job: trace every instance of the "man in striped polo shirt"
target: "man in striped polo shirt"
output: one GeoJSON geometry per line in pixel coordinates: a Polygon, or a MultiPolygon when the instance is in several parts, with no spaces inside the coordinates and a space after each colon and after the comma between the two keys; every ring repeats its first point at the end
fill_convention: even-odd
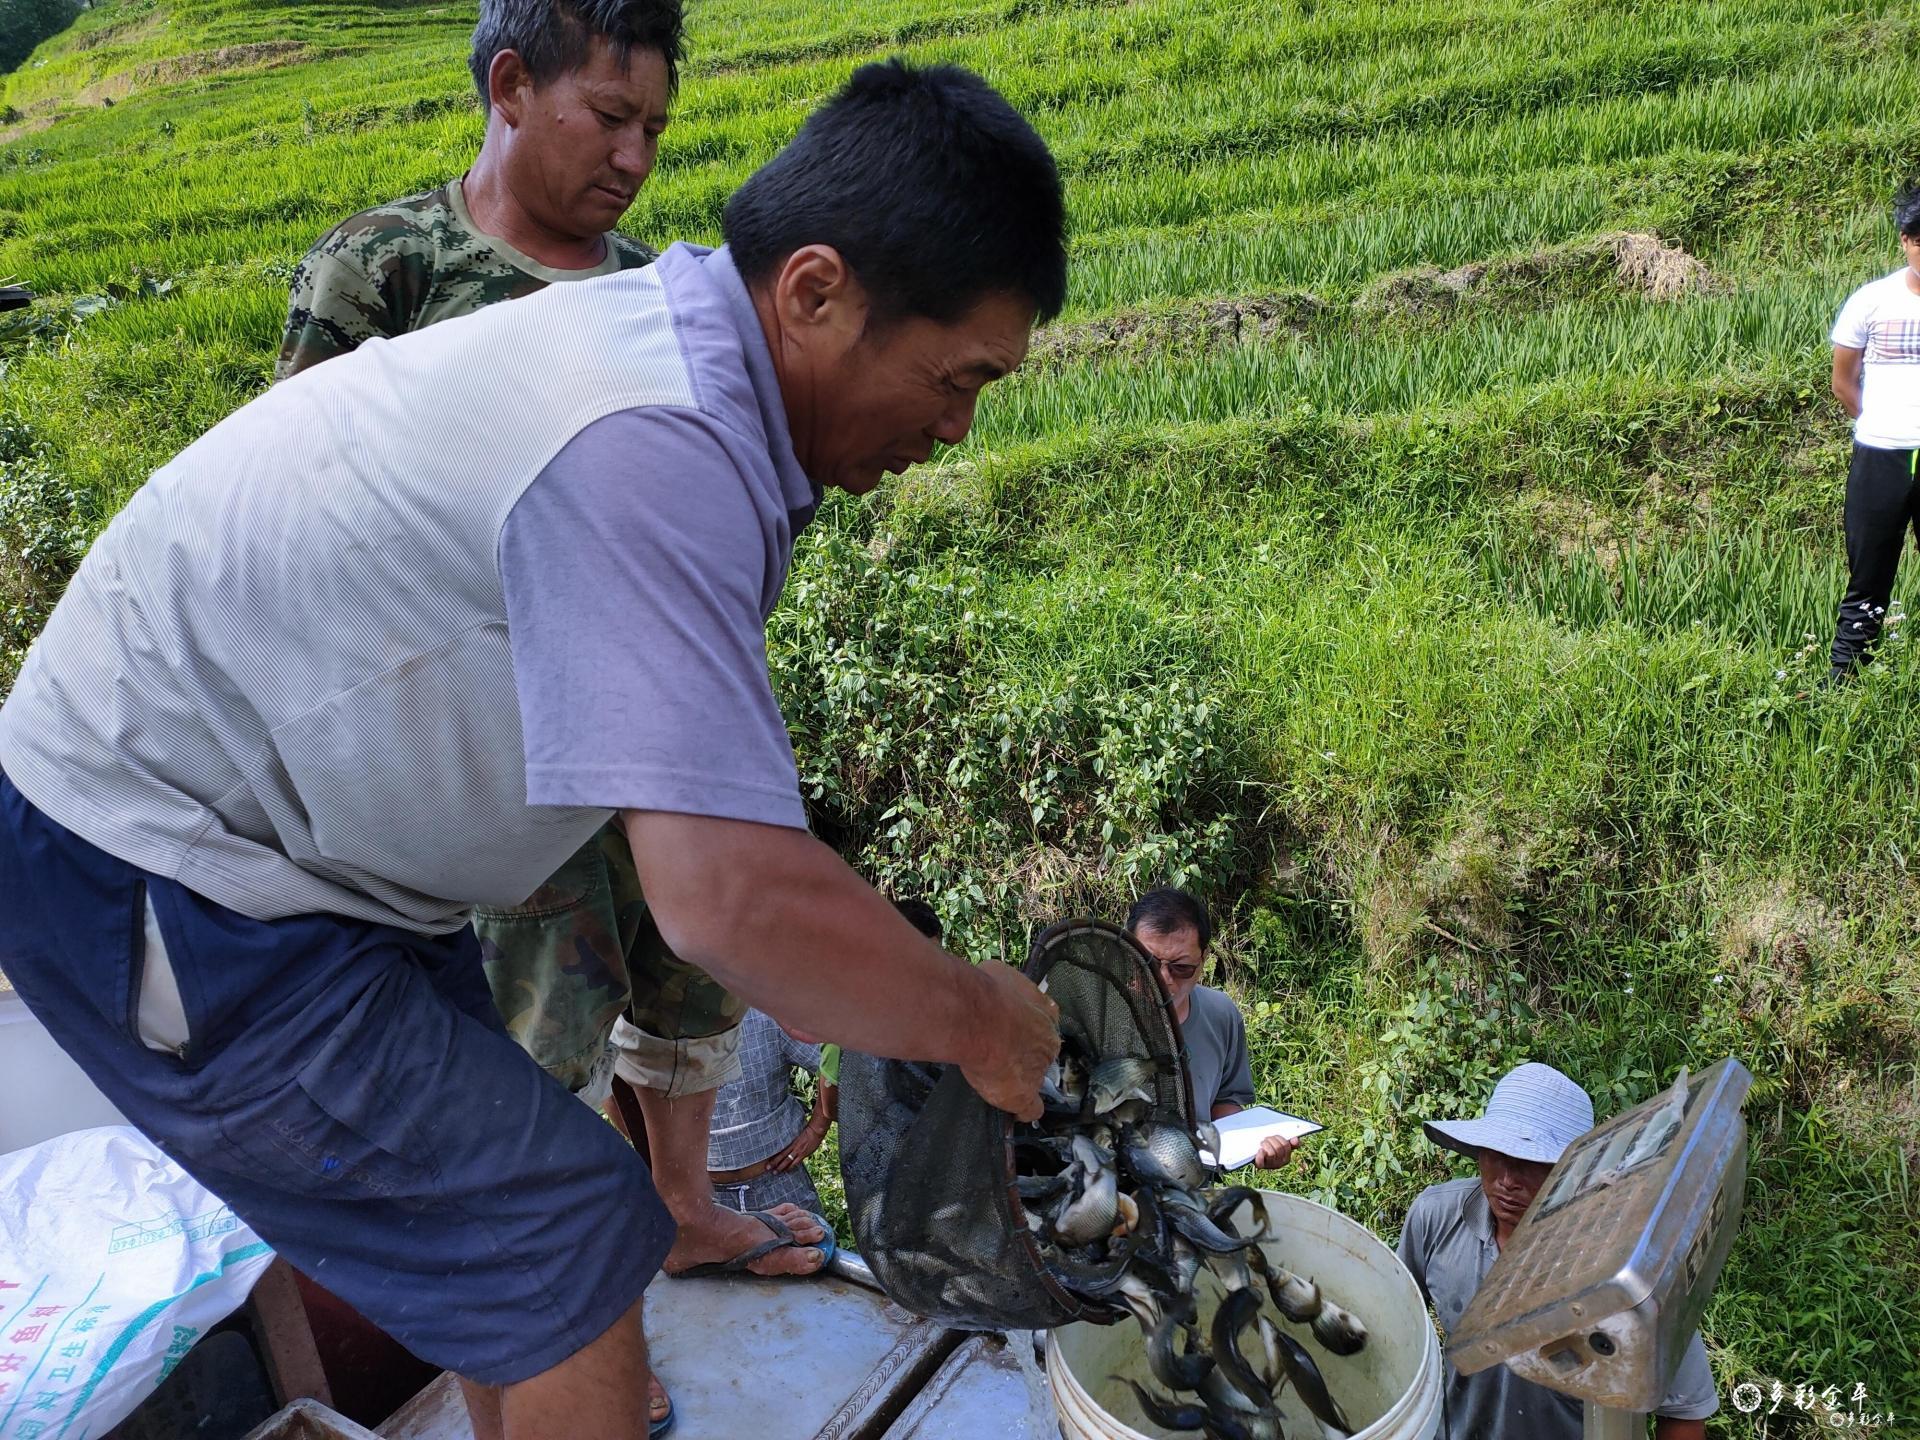
{"type": "Polygon", "coordinates": [[[644,1164],[510,1040],[487,991],[469,907],[517,904],[617,813],[662,944],[796,1030],[882,1055],[956,1064],[988,1101],[1030,1119],[1057,1042],[1054,1006],[1016,971],[945,955],[807,831],[794,760],[766,672],[764,626],[823,485],[861,494],[968,432],[980,389],[1021,363],[1033,323],[1058,311],[1065,285],[1064,205],[1052,156],[1024,120],[976,76],[894,63],[864,67],[728,204],[721,250],[675,245],[653,266],[569,284],[358,350],[290,378],[229,417],[150,478],[94,544],[0,709],[0,963],[38,1018],[117,1106],[284,1254],[419,1354],[462,1375],[479,1436],[637,1437],[648,1431],[640,1293],[677,1238],[644,1164]]]}

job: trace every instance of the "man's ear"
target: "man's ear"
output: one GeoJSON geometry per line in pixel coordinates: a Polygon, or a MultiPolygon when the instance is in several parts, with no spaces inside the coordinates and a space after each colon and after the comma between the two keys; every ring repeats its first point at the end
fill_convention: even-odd
{"type": "Polygon", "coordinates": [[[535,88],[531,73],[518,53],[511,49],[504,49],[496,53],[488,68],[489,108],[510,126],[517,128],[523,120],[527,105],[535,88]]]}
{"type": "Polygon", "coordinates": [[[844,258],[834,247],[815,243],[795,250],[783,263],[772,285],[772,299],[783,335],[813,351],[843,351],[851,349],[866,329],[870,307],[866,291],[844,258]]]}

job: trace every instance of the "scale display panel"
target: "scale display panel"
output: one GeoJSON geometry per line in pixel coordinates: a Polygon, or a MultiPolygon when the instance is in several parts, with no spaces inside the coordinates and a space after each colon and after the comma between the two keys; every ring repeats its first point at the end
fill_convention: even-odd
{"type": "Polygon", "coordinates": [[[1450,1337],[1449,1356],[1463,1375],[1505,1362],[1525,1378],[1602,1406],[1645,1412],[1657,1407],[1731,1247],[1744,1195],[1747,1136],[1740,1106],[1753,1080],[1746,1068],[1729,1057],[1694,1078],[1685,1075],[1649,1101],[1597,1127],[1571,1146],[1546,1181],[1450,1337]]]}

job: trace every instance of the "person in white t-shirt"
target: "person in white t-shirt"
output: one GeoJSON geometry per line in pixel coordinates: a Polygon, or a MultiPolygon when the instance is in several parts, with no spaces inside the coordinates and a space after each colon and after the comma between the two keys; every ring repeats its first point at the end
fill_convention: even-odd
{"type": "Polygon", "coordinates": [[[1899,269],[1856,290],[1845,303],[1833,329],[1832,390],[1854,420],[1854,443],[1843,520],[1851,578],[1840,606],[1830,655],[1832,680],[1844,680],[1866,656],[1882,629],[1908,527],[1920,534],[1920,490],[1916,486],[1916,463],[1920,458],[1920,183],[1905,188],[1894,199],[1893,218],[1906,263],[1899,269]]]}

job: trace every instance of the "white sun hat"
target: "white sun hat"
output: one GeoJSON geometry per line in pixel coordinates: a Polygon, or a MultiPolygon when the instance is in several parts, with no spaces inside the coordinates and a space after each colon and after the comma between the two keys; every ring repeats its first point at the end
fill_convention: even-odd
{"type": "Polygon", "coordinates": [[[1524,1063],[1505,1075],[1496,1085],[1482,1117],[1477,1119],[1430,1121],[1424,1123],[1425,1134],[1436,1145],[1474,1158],[1481,1149],[1495,1151],[1524,1161],[1556,1163],[1572,1142],[1595,1127],[1593,1103],[1582,1087],[1553,1067],[1539,1063],[1524,1063]]]}

